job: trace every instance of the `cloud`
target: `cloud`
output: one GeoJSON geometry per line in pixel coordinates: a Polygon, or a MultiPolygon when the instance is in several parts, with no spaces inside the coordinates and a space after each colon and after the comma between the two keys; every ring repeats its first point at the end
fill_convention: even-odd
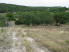
{"type": "Polygon", "coordinates": [[[7,3],[20,5],[33,6],[67,6],[68,8],[69,4],[69,0],[1,0],[0,3],[7,3]]]}

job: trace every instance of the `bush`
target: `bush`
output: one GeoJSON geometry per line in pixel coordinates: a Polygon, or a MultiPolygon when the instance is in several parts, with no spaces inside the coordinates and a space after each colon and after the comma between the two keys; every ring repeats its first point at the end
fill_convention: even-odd
{"type": "Polygon", "coordinates": [[[6,16],[9,21],[11,21],[15,20],[14,14],[12,13],[7,13],[6,16]]]}
{"type": "Polygon", "coordinates": [[[0,15],[0,27],[6,26],[7,24],[7,18],[4,16],[0,15]]]}
{"type": "Polygon", "coordinates": [[[33,25],[46,24],[52,24],[54,20],[53,15],[51,15],[51,13],[44,11],[42,12],[25,12],[16,14],[16,18],[18,18],[18,20],[16,20],[16,24],[24,24],[28,25],[32,24],[33,25]]]}
{"type": "Polygon", "coordinates": [[[68,22],[69,22],[69,13],[67,12],[58,12],[54,14],[54,19],[56,23],[57,26],[58,22],[60,24],[64,24],[68,22]]]}

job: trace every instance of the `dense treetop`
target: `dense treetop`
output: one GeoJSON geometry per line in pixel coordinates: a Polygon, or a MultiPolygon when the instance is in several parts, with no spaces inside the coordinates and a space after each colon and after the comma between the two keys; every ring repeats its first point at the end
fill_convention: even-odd
{"type": "Polygon", "coordinates": [[[35,7],[21,6],[17,5],[7,4],[1,3],[0,6],[0,27],[2,23],[3,25],[8,23],[7,22],[7,21],[11,21],[14,20],[16,24],[20,25],[18,24],[32,25],[49,25],[47,24],[54,25],[52,24],[57,25],[69,23],[69,12],[67,12],[68,10],[68,8],[64,7],[35,7]]]}

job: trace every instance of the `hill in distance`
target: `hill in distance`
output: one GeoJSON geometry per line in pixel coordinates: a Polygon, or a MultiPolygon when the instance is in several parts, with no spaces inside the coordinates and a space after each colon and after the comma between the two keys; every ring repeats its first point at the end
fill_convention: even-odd
{"type": "Polygon", "coordinates": [[[0,13],[13,12],[18,12],[31,11],[43,11],[47,10],[48,11],[53,11],[51,12],[56,11],[64,11],[68,9],[69,8],[63,7],[36,7],[24,6],[17,5],[11,4],[0,3],[0,13]]]}

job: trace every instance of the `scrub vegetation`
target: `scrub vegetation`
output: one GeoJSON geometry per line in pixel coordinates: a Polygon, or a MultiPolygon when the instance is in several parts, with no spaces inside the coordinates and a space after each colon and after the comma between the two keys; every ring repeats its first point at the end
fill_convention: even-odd
{"type": "Polygon", "coordinates": [[[63,7],[34,7],[22,6],[7,4],[1,3],[0,6],[0,49],[1,47],[0,52],[69,52],[69,10],[68,12],[69,8],[63,7]],[[15,25],[14,25],[10,27],[9,28],[8,22],[11,22],[9,21],[14,21],[15,23],[15,25]]]}

